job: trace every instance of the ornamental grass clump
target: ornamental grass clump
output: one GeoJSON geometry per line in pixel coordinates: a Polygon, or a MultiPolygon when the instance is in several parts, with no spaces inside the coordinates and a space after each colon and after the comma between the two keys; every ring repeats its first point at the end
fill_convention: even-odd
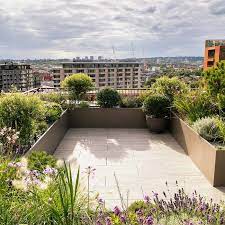
{"type": "Polygon", "coordinates": [[[173,104],[176,111],[178,112],[181,117],[185,119],[191,124],[200,118],[209,117],[218,113],[218,109],[217,105],[208,93],[202,90],[198,90],[196,91],[192,91],[185,95],[176,96],[173,104]]]}
{"type": "Polygon", "coordinates": [[[221,136],[219,124],[220,123],[220,119],[217,117],[207,117],[199,119],[193,123],[193,127],[196,132],[202,137],[208,141],[213,142],[221,140],[221,136]]]}

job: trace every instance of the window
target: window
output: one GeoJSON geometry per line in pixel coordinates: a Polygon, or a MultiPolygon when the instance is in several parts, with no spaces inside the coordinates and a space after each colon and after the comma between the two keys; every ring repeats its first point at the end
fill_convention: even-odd
{"type": "Polygon", "coordinates": [[[72,70],[66,70],[63,72],[68,73],[72,73],[72,70]]]}
{"type": "Polygon", "coordinates": [[[54,73],[60,73],[60,70],[58,70],[54,69],[53,72],[54,73]]]}
{"type": "Polygon", "coordinates": [[[209,50],[208,53],[208,58],[214,58],[215,56],[215,50],[209,50]]]}
{"type": "Polygon", "coordinates": [[[214,66],[214,62],[212,61],[208,61],[207,64],[208,67],[210,67],[214,66]]]}

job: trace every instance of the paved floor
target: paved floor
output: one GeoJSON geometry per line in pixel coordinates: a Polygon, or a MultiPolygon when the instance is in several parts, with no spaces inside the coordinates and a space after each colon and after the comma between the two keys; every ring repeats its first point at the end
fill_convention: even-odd
{"type": "Polygon", "coordinates": [[[168,189],[165,183],[167,182],[171,193],[177,190],[176,180],[179,186],[184,188],[189,193],[196,190],[203,195],[208,197],[213,198],[217,201],[225,199],[223,188],[219,189],[213,188],[187,155],[185,154],[183,150],[176,142],[170,134],[154,134],[150,133],[145,129],[70,129],[67,133],[55,152],[55,156],[59,158],[64,159],[70,162],[73,168],[77,168],[79,164],[83,172],[89,165],[96,169],[95,174],[91,180],[91,192],[98,192],[101,197],[106,200],[106,204],[110,206],[121,203],[118,191],[118,186],[123,197],[132,201],[139,199],[143,199],[143,195],[152,195],[152,191],[160,193],[168,189]]]}

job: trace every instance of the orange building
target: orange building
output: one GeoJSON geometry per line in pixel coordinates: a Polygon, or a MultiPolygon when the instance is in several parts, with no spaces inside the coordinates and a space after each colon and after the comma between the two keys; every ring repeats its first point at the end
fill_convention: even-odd
{"type": "Polygon", "coordinates": [[[204,70],[206,70],[211,67],[216,66],[217,63],[222,60],[225,60],[225,40],[206,40],[205,45],[205,49],[204,66],[204,70]]]}

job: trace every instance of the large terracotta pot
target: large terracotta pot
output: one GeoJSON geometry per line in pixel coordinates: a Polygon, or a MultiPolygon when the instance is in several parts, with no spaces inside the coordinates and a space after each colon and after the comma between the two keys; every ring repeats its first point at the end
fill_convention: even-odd
{"type": "Polygon", "coordinates": [[[156,133],[160,133],[164,132],[167,128],[168,124],[168,119],[164,118],[153,118],[150,116],[146,115],[146,120],[148,129],[152,132],[156,133]]]}

